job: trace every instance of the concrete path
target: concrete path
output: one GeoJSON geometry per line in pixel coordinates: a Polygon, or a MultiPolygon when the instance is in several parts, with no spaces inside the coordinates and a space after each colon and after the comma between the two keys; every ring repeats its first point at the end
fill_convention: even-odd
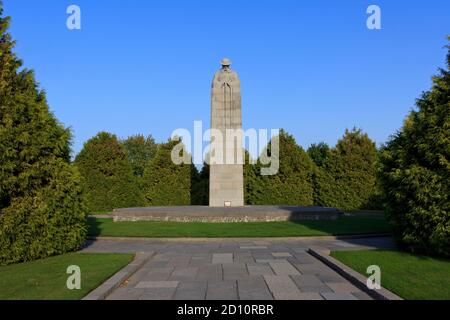
{"type": "Polygon", "coordinates": [[[391,239],[386,237],[374,238],[344,240],[312,238],[278,240],[280,239],[213,239],[203,240],[187,239],[183,240],[133,239],[101,240],[89,241],[83,252],[155,252],[152,258],[118,288],[109,295],[107,299],[153,300],[157,299],[234,300],[260,300],[285,299],[292,300],[331,299],[346,300],[371,299],[368,295],[352,285],[347,280],[307,253],[309,247],[321,247],[333,250],[353,250],[368,248],[388,248],[393,246],[391,239]]]}

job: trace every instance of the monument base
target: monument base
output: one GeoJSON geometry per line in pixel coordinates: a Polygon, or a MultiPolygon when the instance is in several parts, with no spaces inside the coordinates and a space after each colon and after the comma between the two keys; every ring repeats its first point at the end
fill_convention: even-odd
{"type": "Polygon", "coordinates": [[[186,222],[259,222],[282,221],[321,220],[335,220],[342,212],[335,208],[315,207],[289,206],[255,206],[233,207],[187,206],[171,206],[167,207],[152,207],[115,209],[113,212],[113,218],[115,222],[126,221],[163,221],[186,222]]]}

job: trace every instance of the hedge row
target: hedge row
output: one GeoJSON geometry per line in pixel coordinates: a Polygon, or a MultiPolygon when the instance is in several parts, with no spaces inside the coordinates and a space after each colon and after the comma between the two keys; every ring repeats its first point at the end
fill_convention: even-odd
{"type": "MultiPolygon", "coordinates": [[[[315,205],[337,207],[346,210],[350,210],[373,207],[373,199],[376,194],[376,170],[377,152],[374,144],[367,135],[356,129],[346,133],[333,149],[323,144],[313,146],[306,152],[296,142],[293,136],[281,130],[279,136],[279,167],[276,175],[262,175],[261,170],[264,166],[260,158],[255,165],[249,164],[249,153],[245,152],[247,161],[244,167],[244,194],[246,204],[261,205],[299,205],[308,206],[315,205]]],[[[113,134],[100,133],[87,142],[75,161],[83,176],[83,184],[87,202],[91,212],[104,211],[119,207],[185,205],[191,204],[208,205],[209,191],[209,166],[205,165],[200,172],[192,165],[175,165],[171,159],[172,150],[177,143],[171,141],[158,145],[154,154],[146,159],[142,177],[132,169],[132,159],[124,146],[113,134]]],[[[272,141],[263,152],[269,156],[272,152],[272,141]]],[[[140,149],[146,148],[142,143],[140,149]]],[[[139,148],[135,149],[136,154],[139,148]]]]}
{"type": "Polygon", "coordinates": [[[143,206],[145,203],[138,184],[138,179],[133,173],[133,168],[130,162],[123,146],[119,142],[116,136],[105,132],[101,132],[86,142],[83,148],[76,158],[75,163],[79,170],[83,178],[82,182],[86,203],[91,213],[109,211],[114,208],[118,208],[143,206]]]}
{"type": "Polygon", "coordinates": [[[314,200],[315,204],[320,206],[335,207],[345,210],[354,210],[375,207],[375,202],[377,175],[377,152],[375,144],[367,135],[358,130],[354,129],[352,132],[347,130],[343,138],[339,140],[335,148],[328,151],[325,157],[320,158],[320,165],[317,166],[314,176],[314,190],[315,188],[314,200]]]}

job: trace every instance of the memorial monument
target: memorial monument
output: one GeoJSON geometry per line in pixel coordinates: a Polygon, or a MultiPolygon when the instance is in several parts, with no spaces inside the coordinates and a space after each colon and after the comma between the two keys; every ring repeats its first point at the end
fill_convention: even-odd
{"type": "Polygon", "coordinates": [[[209,207],[237,207],[244,206],[243,175],[242,152],[242,122],[241,99],[240,82],[237,73],[230,68],[231,61],[225,58],[221,61],[222,69],[217,71],[212,82],[211,97],[211,144],[212,150],[210,156],[210,179],[209,202],[209,207]]]}
{"type": "Polygon", "coordinates": [[[248,222],[279,221],[316,220],[335,220],[341,213],[338,209],[332,208],[275,205],[244,205],[243,172],[243,143],[241,99],[240,83],[237,73],[230,68],[231,62],[224,58],[221,62],[222,67],[215,75],[212,83],[211,96],[211,134],[209,206],[173,206],[134,208],[118,208],[113,210],[113,218],[115,222],[126,221],[165,221],[188,222],[248,222]]]}

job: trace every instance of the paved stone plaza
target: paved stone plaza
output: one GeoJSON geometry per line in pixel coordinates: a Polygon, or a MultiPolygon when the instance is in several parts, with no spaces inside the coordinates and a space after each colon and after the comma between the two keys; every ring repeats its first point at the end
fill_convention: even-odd
{"type": "Polygon", "coordinates": [[[147,300],[163,299],[228,300],[286,300],[351,300],[370,299],[370,297],[317,259],[307,253],[308,248],[319,247],[335,250],[354,250],[368,248],[388,248],[394,245],[389,237],[343,240],[314,238],[296,239],[203,239],[199,240],[191,239],[182,240],[116,239],[89,241],[83,252],[116,252],[120,253],[137,252],[153,252],[152,258],[141,267],[126,281],[109,295],[106,299],[147,300]]]}

